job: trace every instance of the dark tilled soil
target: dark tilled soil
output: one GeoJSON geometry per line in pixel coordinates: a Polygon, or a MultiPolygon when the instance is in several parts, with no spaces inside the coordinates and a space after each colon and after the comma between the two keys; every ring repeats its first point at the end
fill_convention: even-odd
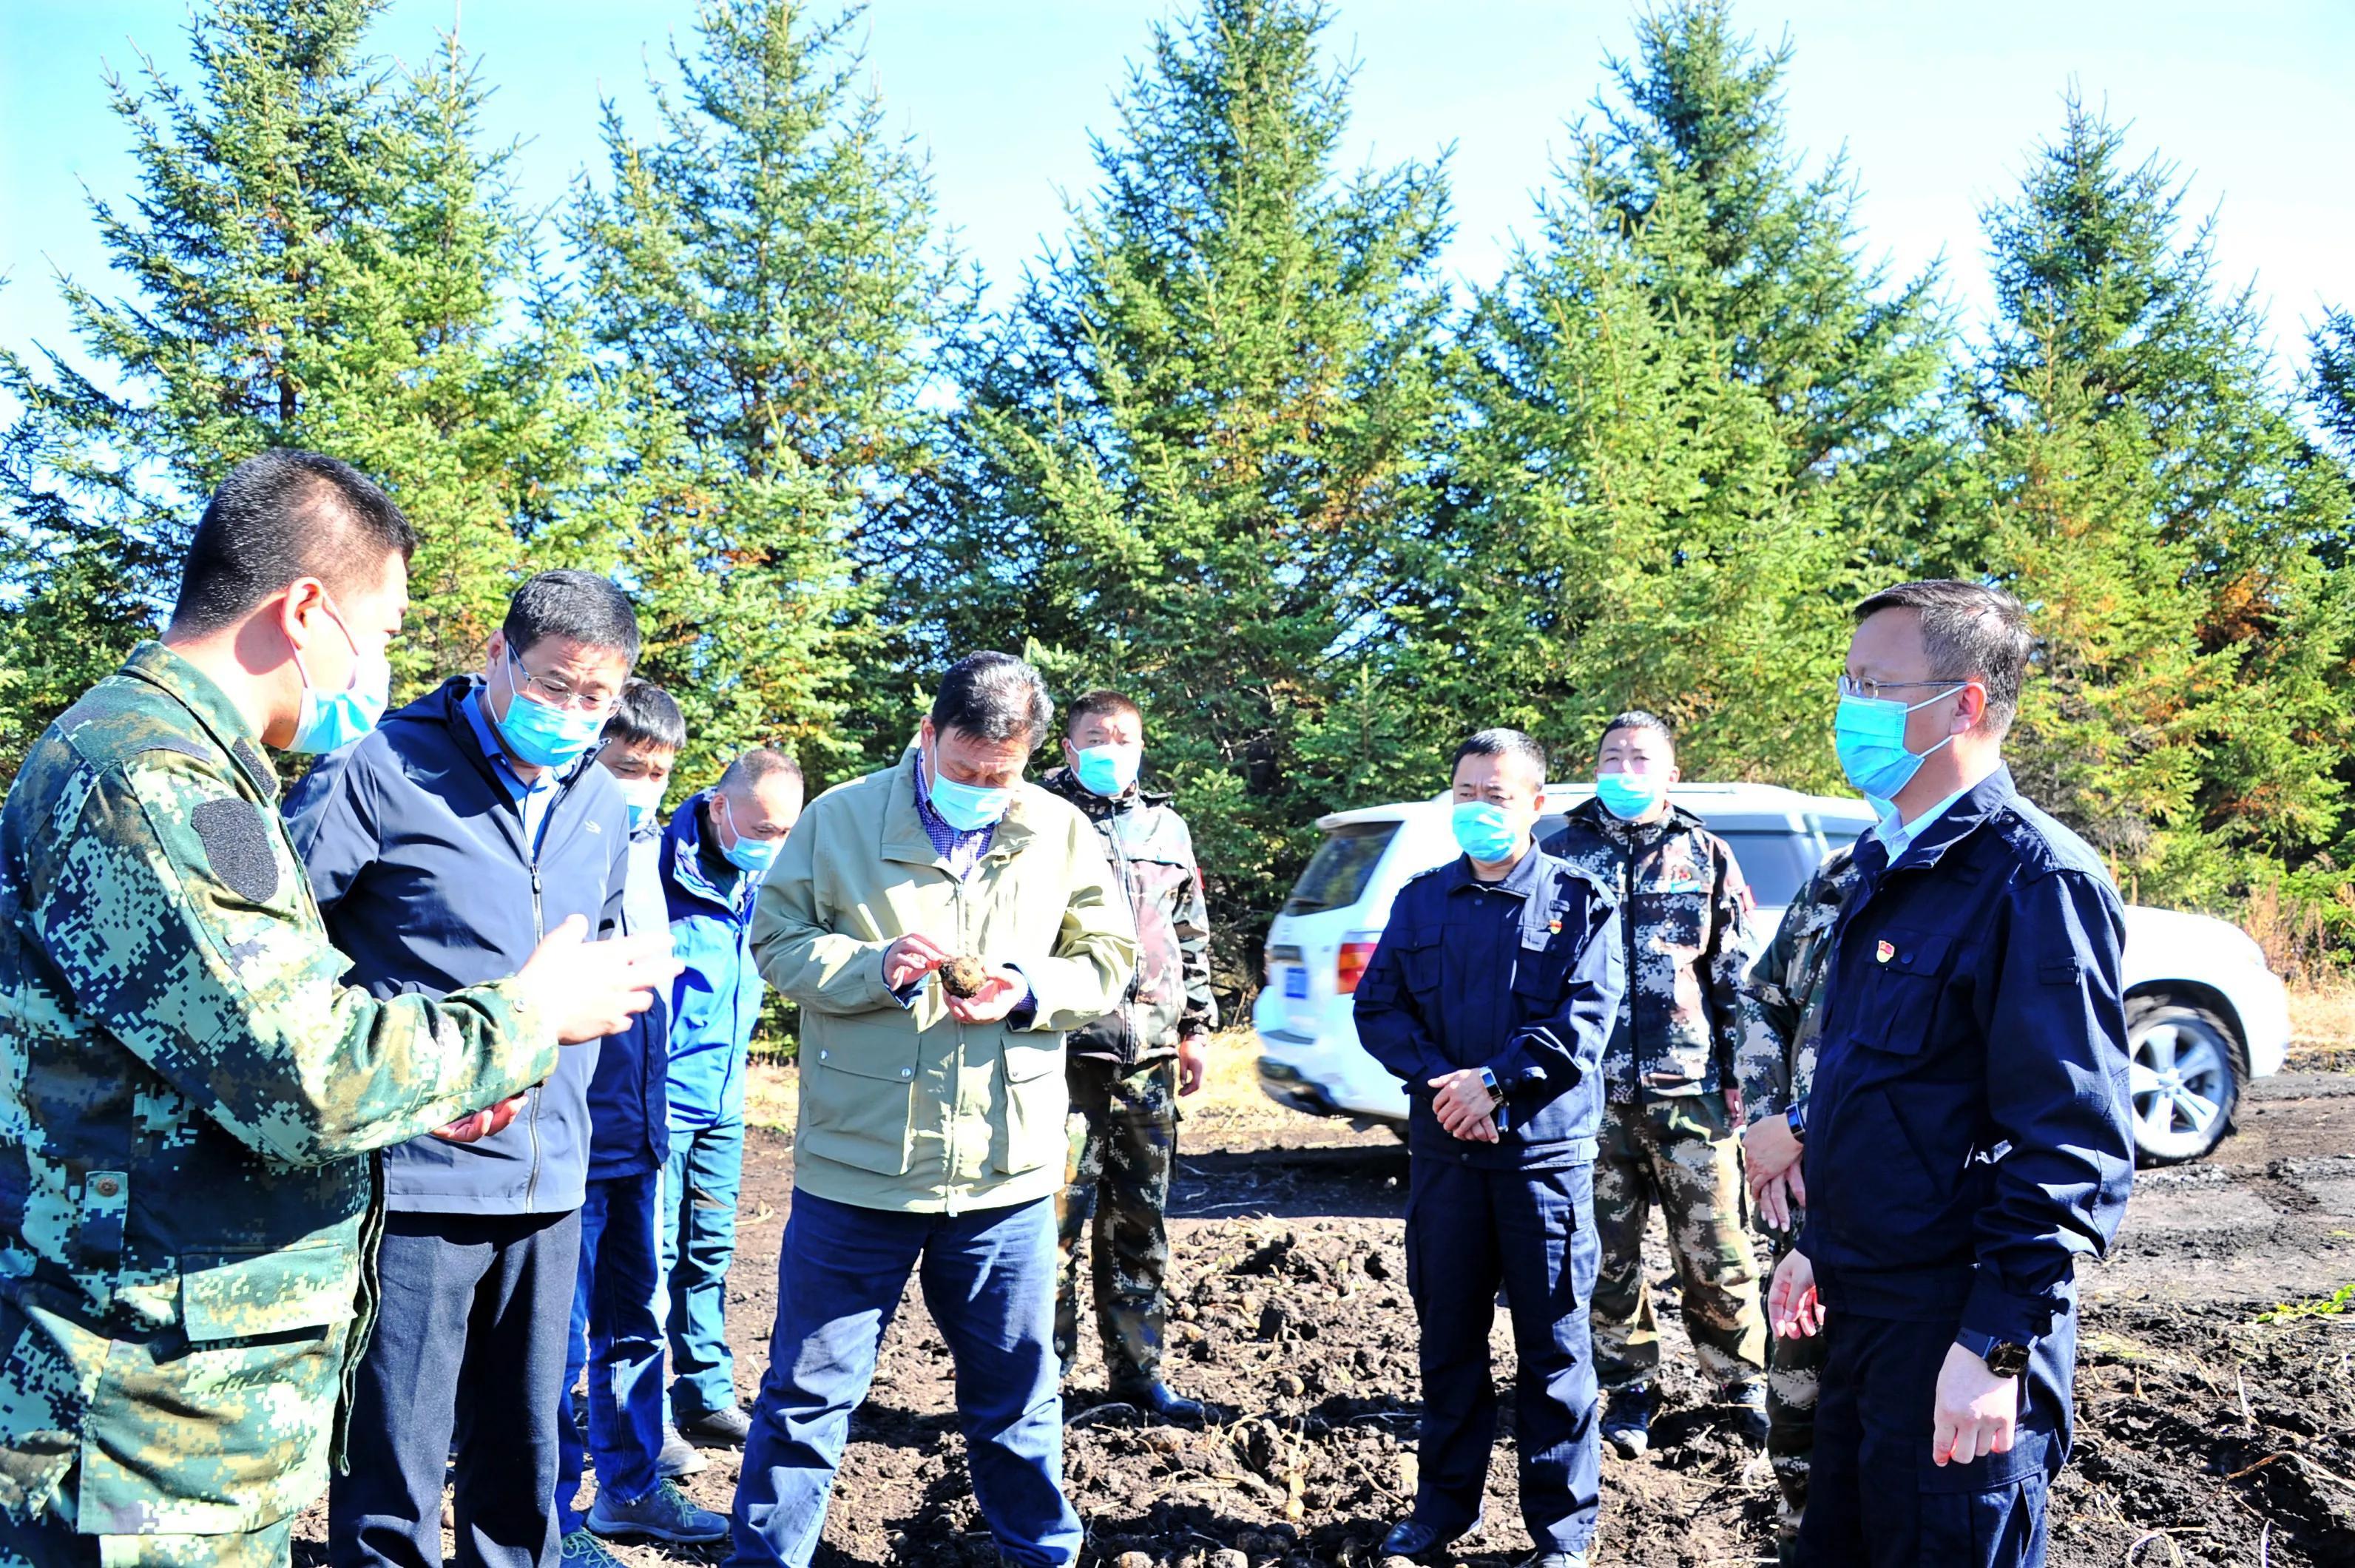
{"type": "MultiPolygon", "coordinates": [[[[2204,1166],[2147,1175],[2114,1261],[2085,1272],[2077,1456],[2055,1491],[2051,1562],[2071,1568],[2175,1564],[2355,1564],[2355,1313],[2273,1312],[2355,1278],[2355,1076],[2303,1072],[2262,1083],[2242,1112],[2242,1132],[2204,1166]]],[[[1150,1425],[1101,1398],[1099,1364],[1090,1349],[1068,1400],[1067,1481],[1090,1533],[1086,1562],[1138,1568],[1378,1563],[1378,1542],[1413,1491],[1414,1334],[1399,1242],[1406,1157],[1393,1139],[1299,1119],[1186,1152],[1175,1197],[1171,1382],[1219,1407],[1204,1431],[1150,1425]]],[[[889,1338],[872,1395],[858,1418],[828,1522],[822,1565],[988,1563],[996,1558],[972,1500],[954,1424],[950,1363],[913,1292],[889,1338]]],[[[1675,1289],[1664,1274],[1655,1281],[1672,1365],[1653,1453],[1633,1463],[1606,1455],[1599,1563],[1691,1565],[1770,1563],[1774,1488],[1706,1403],[1675,1326],[1675,1289]]],[[[774,1304],[773,1260],[792,1171],[786,1139],[757,1133],[748,1155],[738,1284],[730,1302],[742,1389],[755,1388],[774,1304]]],[[[1483,1531],[1457,1549],[1467,1563],[1512,1563],[1529,1550],[1518,1516],[1508,1394],[1483,1531]]],[[[724,1511],[735,1480],[734,1455],[716,1452],[690,1494],[724,1511]]],[[[624,1545],[617,1553],[633,1563],[719,1561],[723,1552],[624,1545]]],[[[1495,1346],[1500,1383],[1511,1376],[1510,1336],[1500,1322],[1495,1346]]],[[[306,1556],[320,1533],[316,1512],[305,1520],[306,1556]]]]}

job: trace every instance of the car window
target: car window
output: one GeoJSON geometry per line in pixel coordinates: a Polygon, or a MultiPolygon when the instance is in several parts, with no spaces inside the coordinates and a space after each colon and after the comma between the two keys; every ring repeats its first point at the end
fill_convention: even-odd
{"type": "Polygon", "coordinates": [[[1787,906],[1821,859],[1821,847],[1811,836],[1787,829],[1730,828],[1714,830],[1730,846],[1757,903],[1769,906],[1787,906]]]}
{"type": "Polygon", "coordinates": [[[1330,830],[1301,877],[1282,912],[1287,915],[1316,913],[1349,906],[1359,901],[1374,869],[1401,825],[1394,820],[1346,824],[1330,830]]]}

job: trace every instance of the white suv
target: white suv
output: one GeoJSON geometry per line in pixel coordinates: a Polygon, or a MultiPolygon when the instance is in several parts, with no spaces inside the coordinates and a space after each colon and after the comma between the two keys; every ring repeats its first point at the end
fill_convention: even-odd
{"type": "MultiPolygon", "coordinates": [[[[1409,878],[1455,856],[1446,795],[1431,800],[1330,814],[1317,823],[1327,837],[1271,928],[1265,950],[1265,984],[1253,1008],[1263,1090],[1295,1110],[1402,1125],[1408,1109],[1403,1088],[1359,1047],[1351,996],[1387,921],[1393,897],[1409,878]]],[[[2254,942],[2233,925],[2208,917],[2134,905],[2126,910],[2131,1080],[2137,1143],[2145,1163],[2168,1164],[2205,1156],[2228,1131],[2243,1082],[2280,1071],[2290,1036],[2286,990],[2254,942]]],[[[1870,827],[1873,815],[1859,800],[1806,795],[1766,784],[1678,784],[1670,798],[1698,815],[1732,847],[1760,905],[1753,936],[1763,945],[1792,897],[1825,855],[1870,827]]],[[[1593,793],[1591,784],[1549,785],[1540,839],[1562,825],[1562,813],[1593,793]]]]}

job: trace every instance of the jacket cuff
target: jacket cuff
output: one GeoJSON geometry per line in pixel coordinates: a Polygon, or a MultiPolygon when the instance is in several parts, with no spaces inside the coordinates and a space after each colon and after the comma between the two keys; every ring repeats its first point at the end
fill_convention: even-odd
{"type": "Polygon", "coordinates": [[[2063,1304],[2057,1295],[2020,1295],[2007,1290],[1997,1273],[1983,1264],[1978,1266],[1960,1319],[1961,1332],[1985,1336],[1997,1343],[2014,1343],[2030,1347],[2048,1335],[2063,1304]]]}
{"type": "Polygon", "coordinates": [[[1483,1064],[1494,1077],[1499,1089],[1508,1096],[1523,1089],[1548,1082],[1548,1074],[1527,1047],[1526,1033],[1517,1033],[1508,1042],[1506,1048],[1483,1064]]]}

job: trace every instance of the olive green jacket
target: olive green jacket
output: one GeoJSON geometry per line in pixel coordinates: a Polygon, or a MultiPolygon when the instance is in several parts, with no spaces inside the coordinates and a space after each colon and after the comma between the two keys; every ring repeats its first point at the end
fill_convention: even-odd
{"type": "Polygon", "coordinates": [[[912,765],[907,762],[830,790],[809,805],[757,895],[751,945],[764,978],[802,1008],[796,1188],[858,1208],[947,1213],[1031,1201],[1060,1188],[1067,1144],[1063,1033],[1118,1007],[1136,965],[1137,943],[1126,901],[1115,887],[1095,828],[1071,805],[1026,782],[971,877],[961,881],[933,848],[917,811],[912,765]],[[948,1013],[937,978],[928,978],[905,1003],[884,984],[881,955],[896,937],[922,932],[953,951],[1020,969],[1036,1003],[1028,1028],[960,1024],[948,1013]]]}

